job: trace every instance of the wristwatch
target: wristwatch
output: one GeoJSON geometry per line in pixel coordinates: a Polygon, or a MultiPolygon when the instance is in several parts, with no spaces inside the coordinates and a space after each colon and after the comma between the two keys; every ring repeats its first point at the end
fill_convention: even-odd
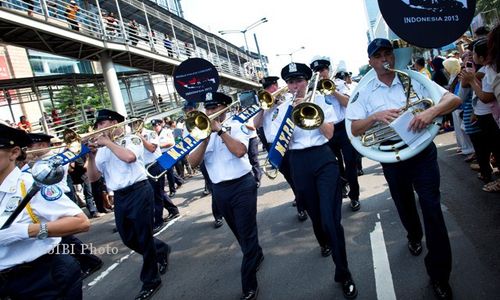
{"type": "Polygon", "coordinates": [[[225,127],[223,127],[217,132],[218,136],[220,136],[227,131],[223,128],[225,127]]]}
{"type": "Polygon", "coordinates": [[[48,236],[48,227],[46,223],[41,223],[40,225],[40,229],[38,234],[37,234],[36,238],[40,240],[46,239],[48,236]]]}

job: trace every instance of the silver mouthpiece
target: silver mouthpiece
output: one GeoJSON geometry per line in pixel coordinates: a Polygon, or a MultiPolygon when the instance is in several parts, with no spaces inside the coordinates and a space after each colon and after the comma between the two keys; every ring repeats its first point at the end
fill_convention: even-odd
{"type": "Polygon", "coordinates": [[[389,70],[391,69],[390,66],[391,65],[387,62],[383,64],[384,69],[389,70]]]}

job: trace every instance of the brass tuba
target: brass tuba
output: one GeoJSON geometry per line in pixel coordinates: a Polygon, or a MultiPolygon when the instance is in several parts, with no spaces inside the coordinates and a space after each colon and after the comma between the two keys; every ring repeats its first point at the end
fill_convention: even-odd
{"type": "MultiPolygon", "coordinates": [[[[416,155],[428,146],[437,134],[439,130],[442,117],[438,117],[434,121],[427,129],[431,135],[429,139],[415,148],[409,147],[401,140],[396,132],[389,126],[383,123],[376,123],[363,134],[359,137],[353,136],[351,128],[352,121],[346,118],[345,123],[347,133],[354,148],[361,154],[373,160],[384,163],[392,163],[408,159],[416,155]],[[396,139],[400,139],[391,145],[383,145],[384,142],[396,139]]],[[[383,66],[388,70],[393,71],[397,74],[401,75],[403,81],[408,81],[402,84],[407,86],[406,95],[406,104],[401,109],[401,114],[406,111],[410,111],[415,114],[435,105],[441,99],[441,93],[429,79],[415,71],[409,70],[402,71],[397,69],[391,69],[388,63],[383,66]],[[411,80],[417,81],[430,93],[431,99],[427,98],[420,98],[412,92],[411,85],[411,80]]],[[[349,103],[356,101],[359,89],[363,87],[377,76],[374,70],[370,70],[363,78],[353,92],[354,96],[350,98],[349,103]]]]}

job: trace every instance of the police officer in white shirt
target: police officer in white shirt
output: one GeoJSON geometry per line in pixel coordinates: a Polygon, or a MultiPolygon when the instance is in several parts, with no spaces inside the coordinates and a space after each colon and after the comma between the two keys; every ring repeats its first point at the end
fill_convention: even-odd
{"type": "MultiPolygon", "coordinates": [[[[192,166],[197,166],[204,160],[208,173],[213,184],[213,196],[219,208],[240,245],[243,255],[241,275],[243,295],[240,299],[256,299],[258,292],[256,273],[264,257],[258,241],[258,233],[256,220],[257,204],[257,186],[251,171],[252,169],[247,154],[247,150],[249,138],[249,132],[245,125],[235,121],[225,122],[225,128],[221,126],[221,120],[224,120],[226,113],[211,121],[212,134],[200,144],[197,149],[190,153],[188,160],[192,166]]],[[[205,104],[206,112],[209,116],[226,108],[233,101],[228,95],[218,93],[207,93],[205,104]]]]}
{"type": "MultiPolygon", "coordinates": [[[[60,187],[56,185],[44,186],[32,199],[10,227],[0,230],[0,298],[23,299],[82,299],[82,286],[80,264],[71,256],[63,253],[51,254],[59,244],[62,236],[88,231],[90,223],[84,213],[69,199],[64,194],[60,187]]],[[[31,174],[19,170],[15,165],[16,160],[24,160],[25,156],[23,149],[32,142],[25,131],[16,129],[0,124],[0,227],[2,226],[29,190],[33,182],[31,174]]]]}
{"type": "MultiPolygon", "coordinates": [[[[254,126],[259,129],[262,129],[267,144],[265,146],[268,153],[281,124],[279,121],[283,119],[283,114],[285,114],[289,104],[284,105],[284,96],[276,98],[272,107],[266,110],[261,110],[254,118],[254,126]]],[[[302,199],[297,199],[297,196],[290,172],[289,157],[288,153],[285,153],[280,166],[279,170],[283,175],[285,179],[290,186],[294,195],[293,205],[297,207],[297,216],[299,221],[306,221],[308,218],[302,199]]],[[[261,80],[264,90],[272,94],[278,90],[278,82],[279,77],[273,76],[265,77],[261,80]]],[[[325,252],[324,254],[328,257],[330,253],[325,252]]]]}
{"type": "MultiPolygon", "coordinates": [[[[383,171],[402,223],[408,233],[408,247],[411,254],[417,256],[423,251],[421,241],[423,234],[419,217],[415,203],[414,188],[418,195],[423,217],[428,253],[425,259],[425,264],[435,292],[439,299],[451,299],[452,295],[451,287],[448,282],[452,264],[450,243],[440,204],[440,177],[435,143],[431,143],[428,147],[411,159],[395,163],[382,163],[383,171]]],[[[346,117],[352,120],[352,134],[357,136],[362,134],[377,122],[390,123],[399,116],[400,108],[404,107],[406,101],[405,88],[397,75],[393,72],[384,68],[384,63],[389,63],[390,68],[394,68],[395,60],[392,44],[388,40],[379,38],[372,41],[368,47],[369,63],[378,75],[360,89],[347,108],[346,117]]],[[[435,84],[436,88],[441,91],[441,99],[438,104],[416,115],[409,125],[412,130],[419,131],[425,129],[437,116],[446,114],[452,111],[460,104],[461,99],[435,84]]],[[[428,93],[418,81],[413,80],[412,85],[415,92],[421,97],[428,97],[428,93]]]]}
{"type": "MultiPolygon", "coordinates": [[[[324,121],[318,129],[306,130],[295,127],[289,147],[291,173],[298,197],[304,200],[305,207],[311,219],[316,236],[321,246],[330,246],[335,267],[335,281],[341,284],[345,298],[356,298],[357,290],[348,267],[345,244],[344,232],[341,222],[341,214],[342,200],[339,171],[336,158],[328,145],[328,140],[334,135],[334,124],[337,119],[332,106],[326,102],[324,97],[319,95],[313,95],[313,102],[323,110],[324,116],[324,121]]],[[[309,80],[312,76],[312,71],[307,65],[300,63],[291,63],[282,69],[281,76],[287,83],[290,93],[296,94],[296,98],[287,100],[288,105],[292,99],[295,107],[305,99],[309,80]]]]}
{"type": "MultiPolygon", "coordinates": [[[[333,93],[325,96],[326,103],[332,105],[336,118],[334,135],[329,141],[329,145],[337,158],[342,179],[343,189],[347,181],[350,187],[348,195],[351,201],[350,205],[352,211],[357,211],[360,209],[359,194],[359,185],[357,173],[357,152],[350,142],[345,129],[345,111],[349,98],[345,91],[345,86],[343,80],[336,80],[337,87],[333,93]]],[[[314,72],[319,72],[321,79],[330,79],[330,61],[326,59],[317,59],[310,64],[314,72]]]]}
{"type": "MultiPolygon", "coordinates": [[[[173,219],[179,216],[179,211],[177,207],[165,193],[164,189],[165,185],[165,174],[156,180],[149,178],[147,178],[153,189],[154,195],[154,213],[153,232],[158,232],[164,226],[163,211],[164,207],[169,213],[167,220],[173,219]]],[[[138,135],[141,139],[144,146],[144,162],[146,167],[150,166],[149,171],[152,175],[156,176],[163,172],[163,171],[159,165],[154,163],[158,157],[162,155],[159,145],[159,137],[155,131],[144,128],[143,127],[139,135],[138,135]]],[[[138,126],[135,121],[131,126],[138,126]]]]}
{"type": "MultiPolygon", "coordinates": [[[[116,226],[122,240],[125,245],[143,256],[143,265],[140,278],[143,283],[142,289],[135,299],[149,299],[159,288],[161,284],[160,274],[166,273],[168,265],[168,257],[171,249],[167,244],[153,237],[153,190],[147,179],[143,158],[144,147],[141,139],[135,135],[128,134],[114,142],[115,137],[122,134],[125,128],[118,126],[95,138],[95,144],[89,145],[92,150],[89,156],[88,172],[90,180],[95,181],[103,174],[108,189],[114,191],[115,206],[114,210],[116,226]],[[97,151],[96,146],[101,146],[97,151]]],[[[98,129],[103,129],[124,121],[124,117],[115,111],[103,109],[97,112],[95,121],[98,129]]]]}
{"type": "MultiPolygon", "coordinates": [[[[159,119],[154,119],[151,121],[154,131],[158,134],[159,140],[159,146],[162,153],[167,151],[175,145],[175,140],[173,135],[173,131],[165,125],[164,121],[159,119]]],[[[178,187],[182,186],[183,182],[180,177],[175,174],[173,167],[167,170],[166,176],[169,187],[169,197],[174,197],[177,189],[176,186],[178,187]]]]}

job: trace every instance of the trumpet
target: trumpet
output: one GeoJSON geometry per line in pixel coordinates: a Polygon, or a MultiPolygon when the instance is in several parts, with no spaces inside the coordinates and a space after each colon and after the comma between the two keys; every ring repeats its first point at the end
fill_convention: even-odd
{"type": "Polygon", "coordinates": [[[321,108],[317,104],[313,103],[317,88],[318,84],[319,73],[317,71],[314,75],[313,85],[313,89],[311,93],[307,95],[303,102],[294,107],[291,118],[295,125],[302,129],[307,130],[312,130],[316,129],[320,127],[324,120],[324,114],[321,108]]]}
{"type": "Polygon", "coordinates": [[[271,108],[271,107],[277,103],[277,99],[278,99],[284,96],[288,91],[288,88],[289,87],[285,86],[272,93],[270,93],[264,89],[259,91],[258,94],[258,99],[260,103],[262,109],[266,110],[271,108]]]}
{"type": "MultiPolygon", "coordinates": [[[[406,73],[389,67],[391,66],[387,63],[383,65],[386,70],[392,71],[402,76],[403,84],[408,89],[405,91],[406,97],[406,104],[400,110],[400,115],[409,110],[414,114],[421,112],[433,106],[434,106],[434,100],[427,98],[420,99],[411,89],[411,77],[406,73]],[[419,98],[415,101],[411,101],[412,98],[419,98]]],[[[397,133],[388,125],[384,123],[376,123],[361,136],[361,142],[363,146],[368,147],[380,144],[386,141],[399,137],[397,133]]]]}

